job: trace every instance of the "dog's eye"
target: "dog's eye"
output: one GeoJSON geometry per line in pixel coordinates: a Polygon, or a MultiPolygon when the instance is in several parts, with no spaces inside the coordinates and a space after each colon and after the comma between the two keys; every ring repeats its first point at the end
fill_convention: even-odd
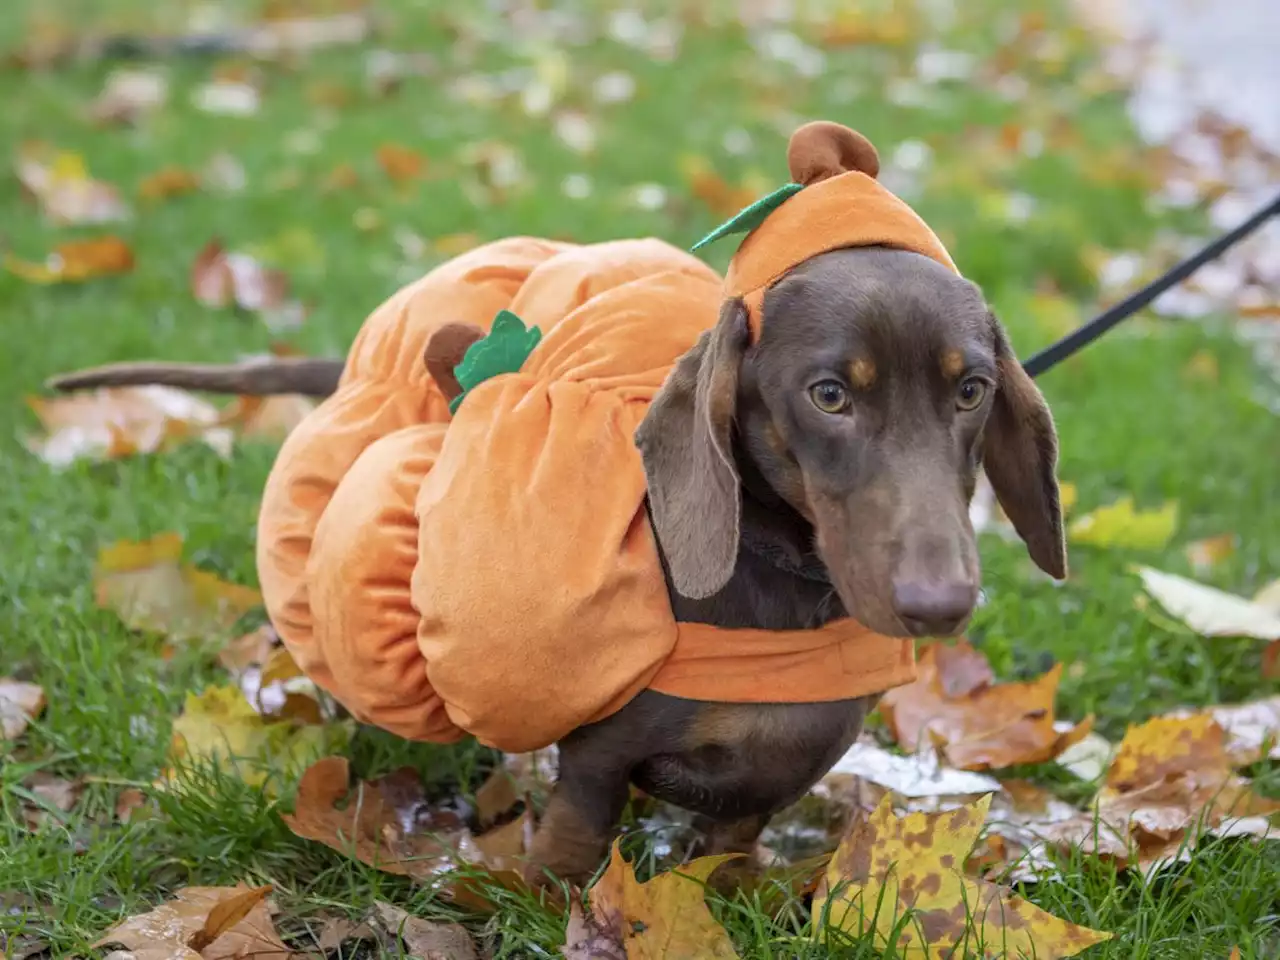
{"type": "Polygon", "coordinates": [[[826,414],[837,414],[842,412],[849,406],[849,397],[845,388],[839,383],[832,380],[820,382],[812,386],[809,391],[810,397],[815,406],[826,414]]]}
{"type": "Polygon", "coordinates": [[[985,381],[975,378],[970,378],[961,382],[958,389],[956,403],[961,410],[970,411],[975,409],[982,404],[988,389],[985,381]]]}

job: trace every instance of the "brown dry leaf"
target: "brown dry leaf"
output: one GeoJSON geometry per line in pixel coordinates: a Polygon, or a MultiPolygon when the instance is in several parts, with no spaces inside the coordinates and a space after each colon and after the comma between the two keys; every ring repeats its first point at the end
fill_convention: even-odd
{"type": "Polygon", "coordinates": [[[42,262],[22,260],[6,253],[3,262],[8,271],[32,283],[45,284],[78,283],[101,277],[129,273],[135,264],[132,249],[119,237],[104,236],[98,238],[70,241],[61,244],[42,262]]]}
{"type": "Polygon", "coordinates": [[[204,638],[224,633],[245,613],[262,603],[261,596],[256,589],[223,581],[215,575],[181,563],[182,539],[178,533],[165,533],[145,542],[122,541],[100,549],[95,572],[95,599],[99,606],[116,611],[129,628],[157,632],[176,640],[204,638]]]}
{"type": "Polygon", "coordinates": [[[425,170],[426,160],[420,153],[398,144],[387,143],[379,146],[376,153],[377,161],[384,172],[392,181],[403,182],[419,178],[425,170]]]}
{"type": "Polygon", "coordinates": [[[0,678],[0,732],[3,740],[14,740],[21,736],[26,730],[31,720],[40,715],[46,706],[46,698],[43,688],[38,685],[19,681],[12,678],[0,678]]]}
{"type": "Polygon", "coordinates": [[[115,186],[92,179],[82,156],[71,152],[58,151],[47,144],[36,142],[26,144],[21,148],[15,165],[18,178],[25,190],[34,197],[46,216],[54,223],[66,225],[98,224],[126,220],[130,214],[115,186]]]}
{"type": "Polygon", "coordinates": [[[120,793],[115,804],[115,816],[121,823],[128,823],[133,819],[135,811],[139,810],[147,805],[149,799],[139,788],[127,788],[120,793]]]}
{"type": "Polygon", "coordinates": [[[705,204],[715,216],[725,218],[731,217],[759,199],[759,193],[750,187],[730,184],[717,174],[708,159],[698,156],[685,156],[681,162],[681,172],[692,194],[705,204]]]}
{"type": "Polygon", "coordinates": [[[1222,727],[1208,713],[1185,717],[1156,717],[1142,724],[1128,728],[1107,773],[1106,783],[1109,788],[1122,792],[1188,773],[1225,780],[1231,771],[1225,747],[1225,734],[1222,727]]]}
{"type": "Polygon", "coordinates": [[[316,938],[316,945],[322,953],[328,954],[336,950],[349,940],[376,939],[378,934],[365,923],[358,923],[344,917],[330,917],[325,919],[316,938]]]}
{"type": "Polygon", "coordinates": [[[139,184],[138,191],[140,197],[147,200],[158,201],[195,192],[201,187],[201,180],[198,174],[177,166],[168,166],[147,177],[139,184]]]}
{"type": "Polygon", "coordinates": [[[1225,749],[1232,766],[1246,766],[1266,757],[1280,760],[1280,694],[1269,698],[1233,705],[1218,705],[1207,708],[1202,712],[1212,717],[1225,733],[1225,749]]]}
{"type": "Polygon", "coordinates": [[[232,304],[244,310],[260,312],[282,309],[286,304],[289,287],[288,277],[281,271],[266,268],[247,254],[226,251],[217,238],[209,241],[196,257],[191,270],[191,288],[196,300],[203,305],[215,308],[223,308],[232,304]]]}
{"type": "Polygon", "coordinates": [[[1052,759],[1090,732],[1092,716],[1063,733],[1054,728],[1054,703],[1062,668],[1060,664],[1036,680],[1023,683],[993,684],[986,658],[963,639],[952,647],[934,642],[921,651],[917,681],[884,694],[879,709],[896,741],[905,749],[914,753],[923,737],[940,739],[943,760],[961,770],[983,770],[1052,759]]]}
{"type": "Polygon", "coordinates": [[[614,842],[610,864],[589,893],[590,914],[582,914],[576,901],[571,906],[571,918],[562,953],[569,960],[587,960],[591,958],[626,958],[630,960],[653,960],[670,957],[693,957],[726,960],[736,960],[737,954],[725,929],[713,918],[705,903],[705,881],[721,864],[738,856],[734,854],[702,857],[639,884],[631,864],[622,859],[619,841],[614,842]]]}
{"type": "Polygon", "coordinates": [[[149,385],[134,387],[102,388],[54,398],[28,397],[27,402],[47,432],[43,437],[24,437],[27,448],[53,467],[63,467],[78,459],[105,460],[161,451],[191,439],[199,439],[223,457],[230,456],[233,439],[232,431],[218,425],[219,413],[215,407],[187,392],[167,386],[149,385]]]}
{"type": "Polygon", "coordinates": [[[354,794],[348,801],[350,773],[347,759],[333,755],[317,761],[304,774],[299,785],[294,814],[283,816],[286,823],[297,836],[316,841],[386,872],[421,879],[431,878],[450,868],[457,858],[455,842],[465,835],[465,826],[453,813],[434,814],[427,806],[420,783],[412,770],[401,771],[375,781],[357,783],[354,794]],[[336,806],[346,799],[345,809],[336,806]],[[429,829],[439,835],[426,835],[429,829]]]}
{"type": "Polygon", "coordinates": [[[336,192],[352,189],[360,183],[360,176],[354,167],[348,163],[343,163],[336,167],[327,174],[322,183],[321,189],[326,192],[336,192]]]}
{"type": "Polygon", "coordinates": [[[222,423],[236,430],[239,436],[280,442],[315,409],[316,401],[302,394],[281,394],[270,396],[239,396],[222,411],[222,423]]]}
{"type": "Polygon", "coordinates": [[[36,798],[37,804],[24,804],[23,809],[24,819],[29,830],[37,830],[52,813],[64,813],[73,809],[84,789],[84,781],[71,781],[38,771],[23,783],[23,787],[36,798]]]}
{"type": "Polygon", "coordinates": [[[1280,640],[1275,640],[1268,644],[1264,649],[1261,660],[1261,669],[1263,677],[1270,680],[1280,679],[1280,640]]]}
{"type": "Polygon", "coordinates": [[[168,94],[168,82],[164,75],[154,70],[131,68],[121,68],[113,71],[107,78],[102,91],[89,109],[89,117],[94,123],[101,124],[117,123],[131,125],[163,106],[168,94]]]}
{"type": "Polygon", "coordinates": [[[872,932],[878,947],[888,948],[891,938],[898,957],[938,960],[992,950],[1047,959],[1073,956],[1113,935],[1065,922],[989,881],[964,876],[962,869],[984,823],[991,797],[942,814],[913,813],[897,818],[887,797],[868,818],[854,824],[834,853],[813,900],[812,914],[827,921],[815,923],[815,940],[825,942],[832,927],[858,937],[872,932]],[[908,910],[915,915],[901,930],[894,930],[908,910]]]}
{"type": "Polygon", "coordinates": [[[409,957],[418,960],[478,960],[479,956],[475,943],[468,931],[461,924],[432,922],[410,915],[400,907],[380,901],[374,901],[374,911],[383,928],[390,934],[403,940],[409,957]]]}
{"type": "Polygon", "coordinates": [[[274,928],[267,903],[263,898],[270,887],[252,889],[240,884],[235,887],[186,887],[177,891],[175,899],[148,912],[125,920],[111,929],[93,947],[99,948],[107,944],[123,944],[137,960],[229,960],[251,956],[255,960],[291,960],[297,955],[282,943],[274,928]],[[249,899],[247,910],[236,916],[249,899]]]}
{"type": "Polygon", "coordinates": [[[274,651],[283,647],[274,626],[267,623],[229,643],[219,651],[218,658],[220,664],[231,673],[237,675],[242,673],[252,666],[260,666],[266,662],[274,651]]]}

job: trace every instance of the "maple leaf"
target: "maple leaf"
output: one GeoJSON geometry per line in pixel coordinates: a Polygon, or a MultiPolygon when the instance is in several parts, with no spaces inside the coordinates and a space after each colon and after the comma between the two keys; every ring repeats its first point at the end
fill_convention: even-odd
{"type": "Polygon", "coordinates": [[[40,715],[46,706],[46,698],[43,688],[38,685],[19,681],[4,676],[0,682],[0,740],[15,740],[25,732],[31,720],[40,715]]]}
{"type": "Polygon", "coordinates": [[[980,770],[1051,760],[1090,732],[1092,716],[1063,733],[1054,728],[1054,703],[1062,669],[1061,663],[1039,678],[1028,682],[997,684],[984,655],[962,640],[955,644],[931,643],[920,652],[917,680],[885,693],[878,707],[896,741],[908,751],[915,751],[924,735],[940,740],[942,757],[952,766],[965,770],[980,770]]]}
{"type": "Polygon", "coordinates": [[[470,346],[455,369],[455,374],[464,391],[450,402],[450,411],[455,412],[470,390],[484,381],[503,374],[517,372],[541,339],[542,334],[538,326],[526,329],[522,320],[510,311],[502,310],[496,316],[487,335],[470,346]]]}
{"type": "Polygon", "coordinates": [[[986,956],[1033,956],[1046,960],[1074,955],[1113,936],[1061,920],[989,881],[965,876],[961,869],[977,839],[992,799],[988,796],[968,805],[943,813],[912,813],[896,818],[888,798],[848,832],[833,855],[813,900],[816,941],[828,942],[833,928],[855,937],[871,934],[878,949],[895,948],[895,955],[908,960],[941,960],[974,952],[986,956]]]}
{"type": "Polygon", "coordinates": [[[23,804],[23,815],[28,829],[35,831],[51,816],[70,811],[76,804],[84,787],[84,780],[71,781],[39,771],[23,782],[22,789],[30,795],[30,802],[23,804]]]}
{"type": "Polygon", "coordinates": [[[130,68],[113,70],[107,78],[102,91],[89,109],[89,119],[100,124],[117,123],[129,125],[134,124],[163,105],[168,95],[168,82],[164,75],[153,70],[130,68]]]}
{"type": "Polygon", "coordinates": [[[160,385],[131,387],[103,388],[54,398],[28,397],[27,402],[47,433],[42,437],[23,437],[24,446],[56,469],[80,459],[100,460],[155,453],[196,438],[224,457],[230,455],[233,439],[232,430],[219,425],[220,413],[214,406],[182,390],[160,385]]]}
{"type": "Polygon", "coordinates": [[[1068,535],[1071,542],[1101,547],[1119,547],[1144,550],[1158,550],[1167,545],[1177,528],[1179,512],[1177,501],[1168,501],[1158,508],[1151,510],[1138,510],[1132,497],[1126,496],[1109,505],[1079,517],[1069,525],[1068,535]]]}
{"type": "Polygon", "coordinates": [[[35,198],[47,218],[56,224],[73,225],[97,224],[127,220],[130,214],[115,187],[92,178],[82,157],[74,153],[56,150],[44,143],[27,143],[20,151],[15,165],[18,178],[25,190],[35,198]]]}
{"type": "Polygon", "coordinates": [[[166,533],[142,542],[122,541],[100,549],[95,570],[95,599],[99,606],[114,610],[131,629],[157,632],[176,640],[196,639],[224,633],[245,613],[261,604],[261,595],[256,589],[224,582],[212,574],[181,563],[182,539],[177,533],[166,533]]]}
{"type": "Polygon", "coordinates": [[[298,775],[316,757],[343,747],[352,735],[352,724],[343,722],[323,725],[262,716],[246,699],[238,687],[214,685],[199,693],[188,693],[181,714],[174,720],[170,755],[172,759],[184,761],[214,761],[235,773],[243,782],[255,786],[265,784],[273,772],[290,779],[298,775]]]}
{"type": "Polygon", "coordinates": [[[1268,609],[1264,604],[1231,594],[1186,578],[1143,566],[1137,569],[1145,590],[1171,614],[1202,635],[1213,637],[1249,637],[1269,641],[1280,640],[1280,612],[1268,609]]]}
{"type": "Polygon", "coordinates": [[[282,817],[294,835],[320,843],[385,872],[422,879],[432,878],[448,869],[457,859],[456,841],[465,834],[465,824],[451,812],[436,813],[428,809],[420,783],[412,769],[405,769],[373,782],[357,782],[353,795],[343,808],[338,808],[351,791],[349,763],[344,757],[330,756],[317,761],[306,770],[298,786],[294,812],[282,817]]]}
{"type": "Polygon", "coordinates": [[[222,412],[220,420],[223,425],[233,428],[241,437],[280,442],[316,408],[315,400],[300,394],[280,394],[269,396],[241,396],[234,399],[222,412]]]}
{"type": "Polygon", "coordinates": [[[700,857],[669,872],[658,874],[643,884],[637,881],[632,865],[622,858],[619,841],[615,839],[609,865],[588,894],[590,913],[584,915],[577,901],[571,903],[571,917],[562,954],[570,960],[606,957],[626,958],[630,960],[656,960],[660,958],[703,958],[729,960],[738,956],[726,931],[712,916],[705,902],[705,884],[712,873],[725,862],[741,855],[734,854],[700,857]]]}
{"type": "Polygon", "coordinates": [[[99,948],[109,944],[122,944],[139,960],[175,960],[181,958],[212,960],[252,957],[256,960],[291,960],[297,955],[281,941],[274,928],[265,898],[272,888],[238,885],[234,887],[186,887],[178,890],[174,899],[146,913],[126,919],[109,930],[92,946],[99,948]]]}

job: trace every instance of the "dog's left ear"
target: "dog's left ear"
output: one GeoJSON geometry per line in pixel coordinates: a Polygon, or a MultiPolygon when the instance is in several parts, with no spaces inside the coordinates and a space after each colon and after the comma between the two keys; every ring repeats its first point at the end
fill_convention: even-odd
{"type": "Polygon", "coordinates": [[[1014,354],[1002,326],[993,316],[991,322],[995,333],[999,383],[984,434],[982,450],[983,466],[998,500],[1037,565],[1055,579],[1064,579],[1068,571],[1059,488],[1056,476],[1058,441],[1052,415],[1040,392],[1014,354]]]}
{"type": "Polygon", "coordinates": [[[702,335],[696,345],[680,358],[652,402],[635,435],[645,471],[653,526],[667,563],[673,586],[681,595],[694,599],[708,598],[722,589],[732,576],[739,546],[741,491],[731,443],[740,367],[750,338],[746,309],[741,300],[726,301],[715,327],[702,335]]]}

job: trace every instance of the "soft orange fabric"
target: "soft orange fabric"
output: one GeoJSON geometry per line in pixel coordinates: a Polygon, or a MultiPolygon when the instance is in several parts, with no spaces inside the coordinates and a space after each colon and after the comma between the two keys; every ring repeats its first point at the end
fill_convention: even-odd
{"type": "Polygon", "coordinates": [[[802,163],[808,184],[747,237],[724,281],[702,262],[656,239],[630,240],[584,246],[520,237],[489,244],[448,262],[394,295],[368,318],[353,344],[339,388],[287,438],[265,487],[259,521],[258,566],[267,612],[302,669],[361,719],[409,738],[446,742],[468,735],[512,752],[544,747],[583,723],[609,716],[645,687],[685,698],[734,702],[814,702],[875,694],[915,678],[912,641],[878,636],[847,618],[813,631],[729,630],[674,621],[645,506],[645,480],[633,434],[673,365],[715,321],[724,295],[745,295],[758,312],[765,287],[807,257],[835,247],[881,243],[917,250],[952,266],[945,252],[914,214],[864,173],[826,170],[831,164],[856,163],[869,170],[875,150],[850,131],[828,125],[792,142],[792,164],[802,163]],[[544,335],[518,372],[497,376],[471,389],[452,419],[445,398],[426,370],[423,353],[431,333],[449,323],[470,323],[485,329],[506,308],[544,335]]]}

